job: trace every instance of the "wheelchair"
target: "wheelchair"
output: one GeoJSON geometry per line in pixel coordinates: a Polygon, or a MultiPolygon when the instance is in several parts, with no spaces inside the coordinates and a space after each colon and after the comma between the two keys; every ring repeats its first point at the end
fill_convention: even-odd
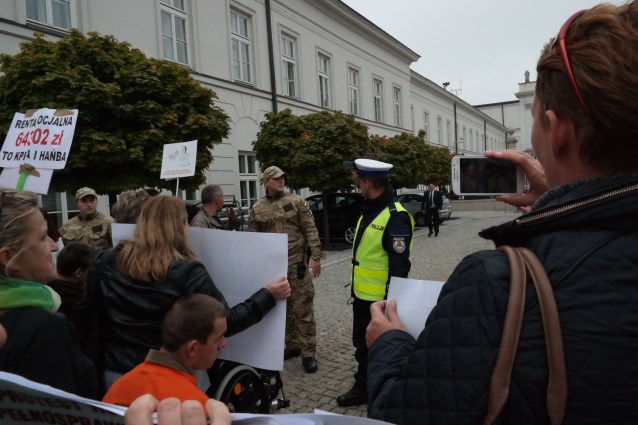
{"type": "Polygon", "coordinates": [[[283,387],[283,382],[279,371],[275,371],[256,368],[240,363],[218,359],[208,373],[211,385],[206,392],[208,396],[226,404],[231,412],[236,413],[271,414],[282,408],[290,407],[290,400],[286,397],[283,387]]]}

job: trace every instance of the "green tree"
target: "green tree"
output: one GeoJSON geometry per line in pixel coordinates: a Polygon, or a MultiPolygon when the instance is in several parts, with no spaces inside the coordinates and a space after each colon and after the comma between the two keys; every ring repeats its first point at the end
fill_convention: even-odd
{"type": "Polygon", "coordinates": [[[172,188],[176,183],[160,180],[163,145],[182,141],[199,140],[195,176],[180,180],[180,188],[195,189],[206,181],[205,171],[213,161],[212,148],[228,135],[230,129],[228,116],[219,108],[213,105],[215,93],[203,87],[192,78],[186,68],[171,62],[147,58],[142,52],[112,37],[91,33],[86,36],[73,29],[67,37],[57,42],[47,41],[42,34],[36,34],[33,41],[21,44],[21,51],[14,56],[0,54],[0,130],[4,138],[15,112],[47,107],[54,109],[79,109],[74,138],[66,168],[53,173],[51,189],[55,191],[72,191],[81,186],[90,186],[100,193],[116,193],[127,189],[149,186],[172,188]]]}
{"type": "Polygon", "coordinates": [[[423,182],[427,175],[429,146],[425,142],[423,137],[424,133],[417,136],[406,133],[402,133],[389,138],[376,135],[370,136],[373,146],[373,150],[370,156],[375,159],[392,164],[394,165],[390,172],[390,178],[393,186],[397,189],[405,187],[412,188],[423,182]]]}
{"type": "Polygon", "coordinates": [[[294,189],[307,188],[315,192],[333,192],[341,190],[348,191],[352,189],[351,173],[343,167],[343,161],[352,160],[367,154],[371,145],[367,132],[367,126],[356,121],[353,116],[337,112],[323,112],[299,116],[293,115],[289,108],[278,113],[268,113],[253,144],[256,158],[264,169],[275,164],[287,172],[286,185],[294,189]]]}
{"type": "Polygon", "coordinates": [[[448,148],[428,145],[427,148],[425,176],[422,182],[425,184],[434,183],[439,186],[446,186],[451,184],[451,160],[454,155],[448,148]]]}
{"type": "MultiPolygon", "coordinates": [[[[323,112],[299,116],[293,115],[289,108],[281,112],[266,114],[266,120],[261,123],[261,129],[253,143],[256,158],[264,169],[274,164],[286,171],[286,185],[294,189],[306,188],[324,194],[324,205],[327,205],[325,194],[341,190],[349,191],[353,188],[350,171],[343,167],[343,161],[355,159],[364,155],[370,150],[370,140],[367,133],[367,126],[356,121],[352,115],[347,115],[340,112],[323,112]]],[[[330,246],[328,218],[328,209],[324,208],[323,219],[324,241],[330,246]]]]}

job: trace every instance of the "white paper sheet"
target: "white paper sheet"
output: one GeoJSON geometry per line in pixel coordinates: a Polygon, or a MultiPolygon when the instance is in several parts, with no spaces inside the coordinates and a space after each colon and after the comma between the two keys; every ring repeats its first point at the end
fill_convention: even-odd
{"type": "MultiPolygon", "coordinates": [[[[270,281],[287,275],[287,235],[266,233],[239,232],[197,228],[189,228],[189,241],[198,258],[205,266],[219,290],[223,293],[229,308],[244,301],[270,281]]],[[[283,370],[283,358],[286,311],[286,301],[278,301],[276,305],[259,323],[240,333],[228,338],[228,346],[220,352],[220,358],[240,362],[254,367],[272,370],[283,370]]],[[[135,225],[127,224],[112,224],[112,243],[116,244],[121,240],[132,240],[135,225]]]]}
{"type": "Polygon", "coordinates": [[[436,304],[439,294],[444,283],[439,281],[419,280],[392,277],[390,282],[387,299],[397,301],[397,312],[400,319],[406,328],[407,332],[415,338],[417,338],[423,330],[425,325],[425,321],[436,304]]]}

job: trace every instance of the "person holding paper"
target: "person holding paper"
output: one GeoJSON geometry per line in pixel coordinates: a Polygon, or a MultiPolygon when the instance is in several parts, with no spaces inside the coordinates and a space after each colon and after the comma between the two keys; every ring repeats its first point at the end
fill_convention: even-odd
{"type": "Polygon", "coordinates": [[[179,299],[166,314],[162,323],[161,334],[162,345],[159,350],[151,349],[143,363],[116,380],[104,397],[104,402],[128,407],[140,395],[149,394],[160,400],[176,396],[180,401],[197,400],[205,407],[209,397],[197,387],[195,370],[205,370],[210,368],[218,357],[219,351],[227,345],[224,335],[226,331],[226,308],[217,300],[205,294],[190,294],[179,299]]]}
{"type": "MultiPolygon", "coordinates": [[[[635,305],[638,298],[638,144],[635,139],[638,132],[638,1],[620,5],[603,4],[576,13],[566,20],[557,37],[544,46],[538,62],[535,98],[531,106],[532,120],[531,142],[538,160],[521,151],[485,152],[488,157],[508,160],[520,166],[531,183],[527,193],[501,196],[497,199],[529,211],[515,220],[482,231],[479,235],[499,245],[525,246],[538,257],[549,277],[560,320],[567,386],[563,424],[630,424],[638,419],[638,310],[635,305]]],[[[417,340],[402,330],[394,302],[372,304],[372,319],[367,332],[369,351],[368,389],[369,393],[368,416],[397,424],[479,424],[486,418],[490,384],[501,341],[509,296],[510,264],[504,253],[492,250],[474,253],[463,259],[451,274],[417,340]]],[[[539,300],[528,276],[523,319],[509,386],[509,395],[496,422],[510,424],[549,424],[548,381],[550,373],[539,300]]],[[[565,392],[549,388],[555,395],[565,392]]]]}
{"type": "Polygon", "coordinates": [[[57,251],[57,245],[47,234],[47,224],[39,209],[37,196],[30,192],[0,191],[0,324],[9,336],[0,352],[0,371],[10,372],[31,380],[86,397],[95,397],[97,383],[94,365],[83,354],[75,342],[72,325],[65,315],[56,314],[61,303],[60,297],[54,290],[43,284],[55,277],[55,267],[50,253],[57,251]]]}
{"type": "Polygon", "coordinates": [[[262,180],[266,189],[266,196],[257,201],[250,210],[249,231],[283,233],[288,235],[288,278],[293,289],[287,305],[284,360],[302,356],[302,365],[306,373],[315,373],[319,368],[315,357],[316,349],[316,327],[313,302],[314,292],[312,277],[319,277],[321,270],[321,245],[311,210],[307,202],[296,194],[285,192],[285,173],[278,166],[270,166],[263,171],[262,180]],[[307,269],[309,263],[311,272],[307,269]]]}
{"type": "MultiPolygon", "coordinates": [[[[189,293],[201,293],[209,295],[226,305],[225,298],[213,282],[204,265],[195,258],[187,239],[188,226],[186,209],[183,201],[173,196],[156,196],[146,202],[137,221],[133,241],[127,241],[98,255],[89,270],[87,290],[100,313],[99,321],[104,333],[104,348],[102,357],[96,360],[96,364],[104,364],[105,390],[116,379],[143,361],[149,349],[160,347],[161,322],[164,316],[177,299],[189,293]]],[[[240,332],[260,321],[275,305],[277,299],[286,299],[290,294],[290,286],[285,276],[268,283],[245,301],[227,309],[227,337],[240,332]]]]}
{"type": "Polygon", "coordinates": [[[375,301],[386,299],[390,276],[407,277],[411,266],[409,258],[414,228],[414,220],[401,204],[394,201],[394,192],[389,183],[388,174],[393,165],[383,162],[362,158],[352,162],[345,162],[344,166],[355,171],[357,176],[356,182],[365,199],[362,206],[362,215],[358,224],[352,251],[352,265],[350,283],[353,300],[353,330],[352,336],[358,368],[354,376],[354,385],[348,392],[337,397],[338,406],[346,407],[363,404],[368,401],[367,384],[367,349],[365,341],[365,332],[370,319],[370,305],[375,301]]]}

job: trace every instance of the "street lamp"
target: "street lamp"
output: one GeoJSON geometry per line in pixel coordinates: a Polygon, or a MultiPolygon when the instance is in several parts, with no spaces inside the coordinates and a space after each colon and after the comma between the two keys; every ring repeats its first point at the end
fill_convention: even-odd
{"type": "Polygon", "coordinates": [[[458,153],[459,145],[463,145],[464,143],[464,138],[460,138],[460,139],[455,141],[455,153],[458,153]]]}

